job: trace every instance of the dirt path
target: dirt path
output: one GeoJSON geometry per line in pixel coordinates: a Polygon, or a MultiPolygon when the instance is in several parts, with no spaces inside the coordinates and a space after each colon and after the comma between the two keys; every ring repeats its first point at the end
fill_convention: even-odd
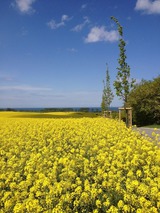
{"type": "Polygon", "coordinates": [[[156,129],[156,131],[154,128],[140,127],[138,128],[133,129],[137,131],[139,131],[143,136],[147,136],[146,135],[153,139],[154,139],[154,135],[153,137],[152,133],[155,133],[159,135],[158,138],[159,143],[160,141],[160,129],[156,129]]]}

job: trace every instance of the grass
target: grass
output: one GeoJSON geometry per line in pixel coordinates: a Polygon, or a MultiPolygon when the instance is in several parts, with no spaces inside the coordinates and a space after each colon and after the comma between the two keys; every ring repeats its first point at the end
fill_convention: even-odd
{"type": "Polygon", "coordinates": [[[160,125],[153,124],[155,125],[149,125],[144,127],[152,128],[155,128],[160,129],[160,125]]]}

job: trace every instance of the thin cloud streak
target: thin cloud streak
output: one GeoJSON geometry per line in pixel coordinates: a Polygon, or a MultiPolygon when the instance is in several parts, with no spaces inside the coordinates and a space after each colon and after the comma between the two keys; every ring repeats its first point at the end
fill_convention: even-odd
{"type": "Polygon", "coordinates": [[[78,50],[74,48],[68,48],[67,51],[74,53],[78,52],[78,50]]]}
{"type": "Polygon", "coordinates": [[[0,76],[0,82],[4,82],[2,83],[6,82],[10,82],[14,80],[12,77],[8,76],[0,76]]]}
{"type": "Polygon", "coordinates": [[[88,17],[86,15],[84,18],[84,22],[75,26],[72,30],[72,31],[76,32],[80,32],[86,25],[90,23],[90,21],[88,17]]]}
{"type": "Polygon", "coordinates": [[[24,95],[22,91],[18,91],[20,92],[7,93],[3,95],[2,93],[1,100],[5,101],[5,104],[1,105],[1,107],[26,107],[54,107],[73,107],[80,106],[78,107],[90,106],[94,107],[95,106],[99,106],[99,104],[101,96],[101,92],[96,91],[90,92],[92,91],[80,91],[64,92],[66,91],[59,93],[48,92],[42,93],[43,92],[39,91],[36,93],[30,92],[24,95]],[[93,105],[93,101],[94,103],[96,105],[93,105]],[[96,98],[96,103],[95,101],[96,98]]]}
{"type": "Polygon", "coordinates": [[[38,87],[26,86],[20,85],[18,86],[0,86],[0,90],[6,90],[4,91],[9,90],[13,90],[28,91],[50,91],[53,89],[49,88],[38,87]]]}
{"type": "Polygon", "coordinates": [[[63,26],[65,26],[65,24],[66,22],[71,20],[72,18],[73,17],[68,17],[70,16],[64,14],[63,16],[62,14],[61,21],[57,23],[54,19],[51,19],[47,24],[47,25],[50,29],[54,30],[63,26]]]}

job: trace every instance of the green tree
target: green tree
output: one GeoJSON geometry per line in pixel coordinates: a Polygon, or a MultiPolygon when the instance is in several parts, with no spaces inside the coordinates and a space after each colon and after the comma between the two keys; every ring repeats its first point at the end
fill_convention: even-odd
{"type": "Polygon", "coordinates": [[[109,109],[111,103],[112,103],[114,96],[111,89],[110,82],[110,78],[108,65],[107,64],[106,77],[105,82],[103,79],[103,84],[104,86],[103,91],[102,98],[101,107],[103,113],[104,111],[109,109]]]}
{"type": "Polygon", "coordinates": [[[134,79],[130,79],[130,66],[127,64],[126,59],[127,58],[126,53],[126,48],[125,50],[126,43],[123,38],[123,29],[122,27],[116,18],[112,16],[111,18],[117,25],[120,38],[119,39],[119,45],[120,53],[118,61],[119,65],[119,67],[117,67],[118,72],[116,78],[117,76],[117,80],[114,81],[114,88],[115,86],[117,96],[119,96],[124,102],[124,107],[128,106],[127,105],[128,96],[131,89],[133,88],[135,81],[134,79]]]}
{"type": "Polygon", "coordinates": [[[125,50],[126,43],[124,39],[123,38],[123,29],[119,22],[116,18],[112,16],[111,19],[117,24],[119,35],[119,48],[120,52],[118,61],[119,65],[119,67],[117,67],[118,72],[116,77],[118,78],[114,81],[114,87],[116,91],[116,95],[120,97],[120,99],[122,99],[124,103],[125,112],[126,116],[126,126],[129,126],[129,121],[128,114],[126,109],[128,105],[127,104],[128,100],[128,96],[130,91],[134,86],[135,80],[130,78],[130,66],[127,64],[126,59],[127,58],[126,53],[126,48],[125,50]]]}
{"type": "Polygon", "coordinates": [[[160,76],[150,81],[142,80],[140,83],[136,85],[134,89],[132,89],[128,97],[128,102],[133,109],[133,121],[136,125],[140,126],[152,124],[160,124],[160,76]]]}

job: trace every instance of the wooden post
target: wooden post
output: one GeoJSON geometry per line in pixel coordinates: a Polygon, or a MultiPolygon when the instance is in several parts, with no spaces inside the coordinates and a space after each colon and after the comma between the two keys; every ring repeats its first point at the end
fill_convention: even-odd
{"type": "Polygon", "coordinates": [[[128,119],[127,123],[127,127],[132,127],[132,108],[131,107],[129,108],[119,108],[119,120],[121,120],[121,114],[122,110],[126,110],[127,115],[128,119]]]}
{"type": "Polygon", "coordinates": [[[112,118],[112,111],[104,111],[104,112],[103,116],[108,118],[112,118]]]}
{"type": "Polygon", "coordinates": [[[119,122],[121,119],[121,109],[119,107],[119,122]]]}
{"type": "Polygon", "coordinates": [[[132,108],[128,109],[128,113],[127,111],[128,115],[128,127],[132,127],[132,108]]]}

